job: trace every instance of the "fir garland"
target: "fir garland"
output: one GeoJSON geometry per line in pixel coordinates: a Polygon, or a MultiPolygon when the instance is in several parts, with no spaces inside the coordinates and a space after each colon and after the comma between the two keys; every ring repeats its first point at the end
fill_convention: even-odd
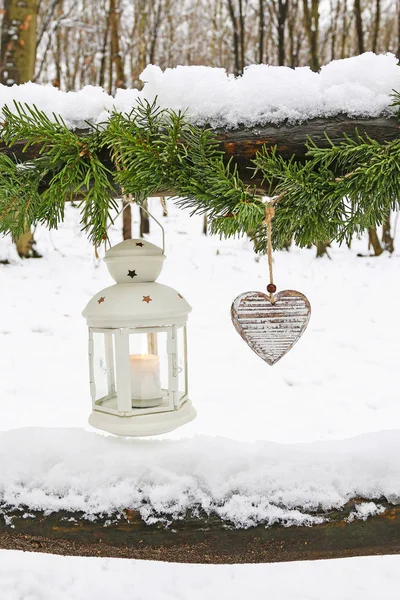
{"type": "MultiPolygon", "coordinates": [[[[207,215],[212,231],[226,237],[247,233],[255,239],[257,252],[266,250],[265,206],[255,187],[243,183],[232,161],[226,163],[213,130],[190,124],[182,113],[160,109],[155,103],[140,103],[129,115],[112,113],[108,122],[81,135],[69,129],[61,118],[54,115],[52,120],[35,107],[15,103],[15,109],[3,108],[0,142],[11,147],[18,141],[25,141],[24,151],[33,145],[39,148],[36,158],[22,163],[4,154],[0,155],[0,231],[17,237],[27,225],[43,224],[50,228],[57,228],[64,218],[65,200],[78,200],[82,226],[91,241],[98,246],[107,236],[107,229],[117,209],[116,194],[132,195],[140,205],[148,196],[168,191],[182,208],[207,215]],[[105,166],[103,158],[110,155],[116,169],[111,170],[105,166]]],[[[300,246],[327,240],[347,241],[367,228],[379,225],[390,210],[399,210],[400,162],[400,139],[383,144],[361,136],[357,132],[353,140],[345,136],[340,144],[321,149],[309,141],[307,145],[307,161],[302,163],[294,159],[284,160],[275,149],[262,148],[254,160],[254,173],[260,174],[267,185],[280,197],[274,220],[274,245],[280,247],[291,238],[300,246]]],[[[400,95],[395,94],[394,104],[400,105],[400,95]]]]}

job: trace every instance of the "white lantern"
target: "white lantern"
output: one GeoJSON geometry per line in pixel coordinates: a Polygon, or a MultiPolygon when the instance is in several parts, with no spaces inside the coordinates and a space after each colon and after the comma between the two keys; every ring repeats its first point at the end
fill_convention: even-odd
{"type": "Polygon", "coordinates": [[[90,300],[83,312],[89,328],[89,359],[92,412],[88,422],[94,427],[114,434],[126,436],[142,436],[159,434],[170,431],[194,419],[196,414],[188,395],[187,344],[186,323],[191,308],[182,295],[172,288],[155,282],[161,271],[165,256],[162,249],[142,239],[123,241],[106,252],[105,261],[115,284],[102,290],[90,300]]]}

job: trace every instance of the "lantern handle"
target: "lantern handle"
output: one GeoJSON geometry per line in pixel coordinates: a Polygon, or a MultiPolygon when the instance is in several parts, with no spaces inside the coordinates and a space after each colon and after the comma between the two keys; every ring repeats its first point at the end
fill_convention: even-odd
{"type": "MultiPolygon", "coordinates": [[[[158,224],[161,229],[162,233],[162,250],[164,256],[165,254],[165,230],[163,226],[147,209],[140,205],[138,205],[141,210],[142,210],[158,224]]],[[[136,202],[132,201],[128,201],[127,203],[125,200],[122,208],[118,213],[115,218],[114,221],[119,217],[124,210],[128,204],[133,204],[136,202]]],[[[109,243],[111,249],[111,245],[109,241],[109,243]]]]}
{"type": "Polygon", "coordinates": [[[165,255],[165,230],[161,223],[150,213],[147,209],[140,205],[140,209],[142,210],[158,224],[161,229],[162,233],[162,247],[163,255],[165,255]]]}

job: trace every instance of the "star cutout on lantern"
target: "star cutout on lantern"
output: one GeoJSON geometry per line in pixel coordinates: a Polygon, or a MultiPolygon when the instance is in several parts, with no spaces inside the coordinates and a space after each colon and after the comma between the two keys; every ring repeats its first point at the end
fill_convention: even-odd
{"type": "Polygon", "coordinates": [[[134,270],[128,270],[128,272],[127,276],[131,277],[133,279],[136,275],[137,277],[136,271],[134,270]]]}
{"type": "Polygon", "coordinates": [[[99,305],[100,304],[103,303],[105,301],[105,297],[99,297],[101,298],[97,301],[99,305]]]}
{"type": "Polygon", "coordinates": [[[136,242],[136,246],[142,247],[145,245],[141,242],[137,243],[136,242]]]}
{"type": "Polygon", "coordinates": [[[143,302],[146,302],[147,304],[152,301],[151,297],[149,296],[143,296],[143,302]]]}

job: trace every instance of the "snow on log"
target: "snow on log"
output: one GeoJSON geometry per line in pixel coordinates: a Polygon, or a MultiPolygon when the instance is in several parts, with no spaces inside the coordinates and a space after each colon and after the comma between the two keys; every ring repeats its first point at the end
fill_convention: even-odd
{"type": "Polygon", "coordinates": [[[1,433],[0,454],[8,457],[0,474],[0,547],[71,554],[117,556],[189,562],[251,562],[296,560],[379,554],[400,553],[400,467],[399,462],[400,440],[399,431],[381,431],[345,440],[290,444],[280,444],[263,441],[251,443],[205,436],[176,440],[131,439],[108,437],[78,429],[28,428],[1,433]]]}
{"type": "Polygon", "coordinates": [[[373,118],[381,116],[393,116],[397,110],[391,106],[393,89],[400,91],[400,71],[397,58],[391,53],[378,55],[368,52],[359,56],[334,61],[322,67],[319,73],[314,73],[308,67],[292,68],[266,65],[251,65],[245,69],[243,76],[235,78],[223,69],[203,66],[180,66],[163,71],[155,65],[147,66],[140,77],[143,83],[143,89],[118,89],[115,96],[108,95],[101,87],[87,86],[76,92],[65,92],[53,87],[29,83],[8,87],[0,85],[0,108],[6,104],[12,111],[14,101],[33,104],[51,119],[53,114],[60,115],[69,128],[86,127],[88,122],[95,124],[105,123],[113,111],[128,113],[140,102],[157,103],[160,108],[185,112],[187,119],[199,125],[210,124],[213,128],[234,129],[243,126],[246,130],[270,123],[276,125],[301,123],[320,118],[330,119],[342,113],[351,118],[373,118]]]}

